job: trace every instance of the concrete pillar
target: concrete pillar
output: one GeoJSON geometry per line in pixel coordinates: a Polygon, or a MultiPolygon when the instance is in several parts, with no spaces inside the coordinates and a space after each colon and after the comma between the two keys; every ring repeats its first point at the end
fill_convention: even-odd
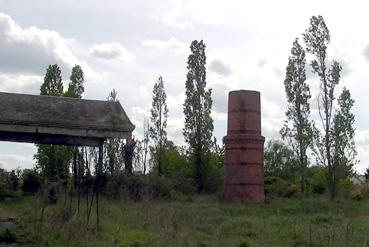
{"type": "Polygon", "coordinates": [[[230,202],[264,202],[264,187],[263,156],[264,142],[265,138],[261,134],[260,94],[258,91],[239,90],[230,92],[228,102],[228,125],[227,136],[223,138],[225,145],[225,163],[224,200],[230,202]]]}

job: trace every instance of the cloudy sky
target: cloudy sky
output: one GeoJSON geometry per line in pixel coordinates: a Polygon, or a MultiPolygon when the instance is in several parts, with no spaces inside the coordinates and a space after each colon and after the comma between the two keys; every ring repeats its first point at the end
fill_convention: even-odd
{"type": "MultiPolygon", "coordinates": [[[[114,87],[118,92],[118,98],[136,127],[135,136],[141,136],[143,118],[149,114],[152,87],[161,74],[164,80],[169,111],[168,128],[169,138],[179,145],[183,144],[182,130],[183,122],[182,105],[184,101],[184,87],[186,75],[186,65],[191,40],[204,40],[207,46],[207,83],[213,90],[213,117],[215,121],[215,134],[219,140],[226,134],[227,94],[230,90],[245,89],[261,91],[262,101],[262,134],[267,138],[279,138],[278,132],[283,123],[286,106],[283,84],[285,69],[293,40],[301,35],[309,26],[309,20],[312,15],[322,15],[331,33],[331,43],[329,49],[329,58],[339,61],[343,67],[343,76],[337,94],[344,85],[349,88],[355,101],[354,111],[356,118],[356,140],[360,162],[356,168],[360,173],[369,166],[369,113],[366,108],[369,104],[369,41],[367,5],[364,1],[249,1],[185,0],[162,1],[140,0],[135,1],[63,0],[34,0],[30,1],[12,0],[0,0],[0,91],[38,94],[47,65],[56,63],[62,68],[65,87],[68,83],[71,69],[75,64],[81,65],[85,73],[85,99],[105,99],[114,87]]],[[[32,167],[35,148],[33,144],[9,143],[2,142],[0,146],[0,166],[7,169],[32,167]]],[[[316,95],[318,84],[316,77],[308,72],[308,81],[314,94],[311,104],[316,118],[316,95]]]]}

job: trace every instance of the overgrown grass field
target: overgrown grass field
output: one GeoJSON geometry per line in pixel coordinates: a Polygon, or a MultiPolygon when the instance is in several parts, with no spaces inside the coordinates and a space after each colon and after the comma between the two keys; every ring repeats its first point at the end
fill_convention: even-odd
{"type": "Polygon", "coordinates": [[[40,223],[42,205],[41,200],[36,197],[20,197],[11,201],[0,203],[0,220],[15,218],[18,226],[16,230],[17,242],[24,245],[33,246],[185,246],[369,246],[369,202],[365,200],[361,201],[356,201],[348,199],[339,199],[333,202],[323,197],[293,198],[283,198],[269,199],[263,204],[237,204],[223,203],[221,199],[214,196],[199,195],[170,201],[144,200],[139,202],[110,200],[103,198],[101,202],[100,229],[96,231],[95,226],[96,219],[94,209],[89,223],[86,227],[86,215],[84,203],[77,214],[75,203],[70,214],[70,207],[61,200],[59,204],[46,207],[42,224],[40,223]]]}

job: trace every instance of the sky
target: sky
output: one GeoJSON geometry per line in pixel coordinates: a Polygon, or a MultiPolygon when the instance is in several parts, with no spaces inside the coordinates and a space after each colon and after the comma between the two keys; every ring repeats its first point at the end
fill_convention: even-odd
{"type": "MultiPolygon", "coordinates": [[[[206,45],[207,67],[207,87],[212,88],[213,108],[212,115],[215,127],[214,134],[219,141],[226,135],[227,121],[227,99],[229,91],[241,89],[261,91],[262,134],[267,140],[280,138],[279,131],[285,119],[286,103],[284,84],[285,70],[293,41],[298,37],[302,43],[302,34],[309,26],[311,15],[322,15],[330,31],[331,39],[328,50],[328,60],[337,60],[343,67],[341,82],[337,90],[337,97],[344,86],[349,89],[355,102],[353,109],[356,119],[356,142],[359,162],[355,170],[361,174],[369,165],[369,113],[366,108],[369,104],[369,41],[367,5],[366,1],[299,1],[185,0],[162,1],[140,0],[133,1],[91,0],[34,0],[30,1],[14,0],[0,0],[0,91],[31,94],[38,94],[48,65],[57,63],[61,67],[65,89],[68,84],[72,67],[79,63],[85,74],[85,91],[83,98],[105,100],[113,88],[118,92],[118,99],[136,127],[134,136],[141,137],[144,117],[149,115],[152,97],[152,89],[159,76],[163,76],[169,112],[167,132],[169,138],[179,145],[184,145],[182,130],[184,124],[183,107],[186,75],[187,58],[190,53],[190,43],[194,40],[204,40],[206,45]]],[[[34,165],[33,155],[37,148],[32,144],[1,142],[0,147],[0,167],[10,170],[17,167],[30,168],[34,165]]],[[[312,94],[311,105],[313,118],[317,119],[317,94],[320,82],[307,66],[307,76],[312,94]]]]}

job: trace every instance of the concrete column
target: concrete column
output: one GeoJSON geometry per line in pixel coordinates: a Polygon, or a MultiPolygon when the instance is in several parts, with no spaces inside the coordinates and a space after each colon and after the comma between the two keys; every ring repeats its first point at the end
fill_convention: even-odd
{"type": "Polygon", "coordinates": [[[230,202],[264,202],[264,187],[263,156],[264,142],[265,138],[261,134],[260,94],[258,91],[239,90],[230,92],[228,102],[228,125],[227,136],[223,138],[225,145],[225,163],[224,200],[230,202]]]}

